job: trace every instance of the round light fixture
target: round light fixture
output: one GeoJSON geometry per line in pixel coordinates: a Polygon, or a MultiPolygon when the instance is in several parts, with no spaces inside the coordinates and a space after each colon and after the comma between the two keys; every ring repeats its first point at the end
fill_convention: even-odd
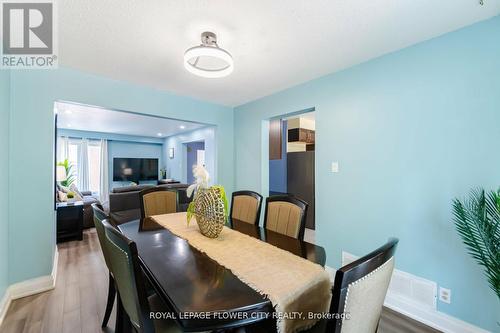
{"type": "Polygon", "coordinates": [[[201,36],[202,45],[187,49],[184,55],[184,66],[190,73],[207,78],[218,78],[227,76],[233,71],[234,67],[233,59],[231,54],[217,45],[217,39],[215,34],[211,32],[203,32],[201,36]]]}

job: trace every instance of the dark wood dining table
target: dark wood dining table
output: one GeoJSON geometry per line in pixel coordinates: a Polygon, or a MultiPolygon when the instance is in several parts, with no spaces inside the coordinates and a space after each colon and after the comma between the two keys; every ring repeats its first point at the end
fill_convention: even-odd
{"type": "MultiPolygon", "coordinates": [[[[270,300],[244,283],[229,270],[192,246],[186,241],[160,226],[151,230],[139,231],[139,219],[119,226],[120,231],[137,245],[140,263],[146,276],[158,295],[167,306],[165,312],[174,313],[178,323],[185,332],[218,330],[251,325],[270,319],[262,314],[272,314],[274,310],[270,300]]],[[[325,250],[319,246],[274,232],[234,219],[229,227],[233,229],[324,266],[326,258],[325,250]]]]}

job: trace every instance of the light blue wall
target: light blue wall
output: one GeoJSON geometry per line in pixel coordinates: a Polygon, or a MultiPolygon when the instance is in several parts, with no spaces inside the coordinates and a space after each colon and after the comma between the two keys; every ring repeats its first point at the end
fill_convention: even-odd
{"type": "Polygon", "coordinates": [[[235,141],[236,187],[267,192],[266,150],[265,119],[312,107],[316,107],[316,238],[327,250],[328,265],[340,266],[342,250],[358,255],[366,254],[394,235],[401,240],[396,256],[397,268],[434,281],[452,290],[452,305],[438,304],[439,310],[489,330],[498,331],[496,322],[500,320],[500,301],[489,288],[481,269],[467,253],[452,224],[451,205],[452,198],[465,196],[471,187],[481,186],[492,190],[500,186],[500,43],[500,16],[492,19],[319,79],[301,85],[236,108],[235,115],[235,141]],[[331,161],[339,161],[340,172],[335,174],[330,172],[331,161]]]}
{"type": "MultiPolygon", "coordinates": [[[[127,135],[77,130],[63,129],[58,129],[58,136],[64,136],[77,138],[98,139],[104,139],[108,140],[108,170],[109,188],[110,190],[116,187],[125,186],[130,184],[130,182],[113,182],[113,158],[157,158],[159,161],[159,170],[164,165],[163,158],[163,147],[164,139],[160,138],[127,135]]],[[[157,181],[145,181],[140,184],[147,183],[156,185],[157,181]]]]}
{"type": "Polygon", "coordinates": [[[8,285],[8,216],[8,171],[9,166],[7,157],[9,152],[9,113],[10,107],[10,72],[6,70],[0,70],[0,156],[3,156],[0,160],[0,247],[0,299],[2,298],[8,285]]]}
{"type": "MultiPolygon", "coordinates": [[[[109,141],[108,144],[109,168],[110,190],[115,187],[126,186],[130,184],[130,182],[117,182],[113,181],[113,158],[155,158],[159,160],[158,169],[159,171],[163,164],[163,144],[140,143],[117,141],[109,141]]],[[[158,181],[141,181],[140,184],[152,184],[156,185],[158,181]]],[[[158,173],[158,180],[160,176],[158,173]]]]}
{"type": "MultiPolygon", "coordinates": [[[[185,143],[197,141],[205,141],[205,158],[206,168],[210,176],[210,183],[213,184],[217,183],[225,186],[224,180],[220,178],[221,173],[220,166],[221,157],[226,156],[226,152],[222,150],[215,144],[220,138],[219,127],[207,126],[196,130],[165,138],[164,148],[167,171],[167,177],[187,183],[187,159],[185,143]],[[174,158],[170,160],[168,153],[169,148],[174,148],[174,158]]],[[[225,188],[227,192],[232,191],[232,189],[225,188]]],[[[232,164],[233,160],[224,162],[232,164]]]]}
{"type": "Polygon", "coordinates": [[[49,274],[51,270],[55,245],[55,215],[53,209],[53,151],[54,141],[53,118],[54,101],[63,100],[123,110],[217,125],[216,149],[225,153],[218,155],[217,168],[219,181],[232,191],[233,185],[233,113],[231,108],[204,102],[141,86],[96,76],[65,68],[54,70],[15,71],[11,72],[11,106],[9,167],[10,165],[9,186],[10,199],[9,206],[10,223],[9,238],[9,284],[32,278],[49,274]],[[30,193],[36,193],[36,200],[30,200],[30,193]]]}

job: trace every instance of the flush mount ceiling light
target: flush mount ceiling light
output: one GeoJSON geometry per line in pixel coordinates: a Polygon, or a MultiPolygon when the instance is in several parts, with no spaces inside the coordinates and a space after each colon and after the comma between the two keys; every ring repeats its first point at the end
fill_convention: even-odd
{"type": "Polygon", "coordinates": [[[207,78],[218,78],[227,76],[233,71],[234,67],[232,55],[217,45],[217,39],[215,34],[211,32],[203,32],[201,35],[201,39],[202,45],[190,48],[184,53],[184,67],[193,74],[207,78]]]}

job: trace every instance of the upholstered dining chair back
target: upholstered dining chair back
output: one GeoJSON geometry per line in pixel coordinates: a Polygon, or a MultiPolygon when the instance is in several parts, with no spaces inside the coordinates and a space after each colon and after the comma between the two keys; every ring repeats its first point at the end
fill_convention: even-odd
{"type": "Polygon", "coordinates": [[[141,210],[141,217],[144,218],[156,215],[173,213],[177,212],[178,198],[177,191],[172,190],[162,187],[155,187],[153,188],[146,189],[140,192],[141,210]]]}
{"type": "Polygon", "coordinates": [[[258,224],[260,217],[262,201],[262,196],[258,193],[251,191],[237,191],[232,193],[232,202],[230,210],[230,216],[231,220],[235,219],[244,222],[252,224],[258,224]]]}
{"type": "Polygon", "coordinates": [[[341,268],[336,273],[334,283],[330,313],[340,315],[339,319],[332,321],[328,332],[357,333],[359,332],[376,333],[384,301],[394,268],[394,254],[398,243],[398,239],[390,238],[387,243],[369,254],[341,268]]]}
{"type": "Polygon", "coordinates": [[[304,239],[305,223],[308,205],[306,202],[296,197],[288,195],[269,196],[266,200],[266,206],[264,222],[264,227],[269,230],[302,240],[304,239]]]}
{"type": "Polygon", "coordinates": [[[109,255],[108,251],[106,247],[105,234],[104,225],[103,227],[102,221],[108,219],[108,217],[101,205],[97,203],[93,203],[91,206],[93,210],[94,223],[98,237],[99,242],[105,261],[107,267],[111,272],[110,266],[110,262],[109,255]]]}
{"type": "Polygon", "coordinates": [[[131,323],[138,332],[154,332],[154,326],[153,322],[149,317],[149,306],[144,282],[141,273],[137,251],[136,244],[121,233],[105,220],[101,222],[105,228],[106,242],[110,254],[111,270],[115,280],[121,305],[128,316],[131,323]]]}

